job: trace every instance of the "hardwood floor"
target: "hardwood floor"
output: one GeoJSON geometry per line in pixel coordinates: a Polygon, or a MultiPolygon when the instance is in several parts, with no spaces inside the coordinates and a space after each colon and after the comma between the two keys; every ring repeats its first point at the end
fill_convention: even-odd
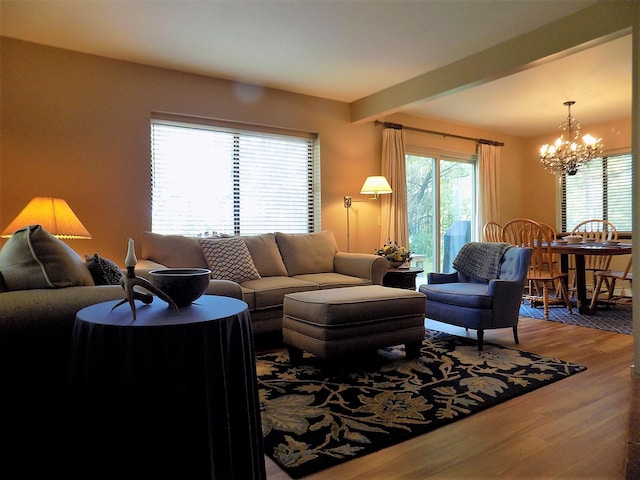
{"type": "MultiPolygon", "coordinates": [[[[624,479],[629,428],[632,382],[630,369],[633,359],[633,336],[521,317],[519,329],[519,349],[586,365],[588,370],[421,436],[308,476],[304,480],[453,479],[624,479]]],[[[511,328],[485,332],[485,341],[514,346],[511,328]]],[[[266,464],[268,480],[285,480],[290,478],[267,456],[266,464]]],[[[464,329],[427,320],[426,327],[463,336],[467,335],[464,329]]],[[[475,331],[467,334],[475,338],[475,331]]]]}

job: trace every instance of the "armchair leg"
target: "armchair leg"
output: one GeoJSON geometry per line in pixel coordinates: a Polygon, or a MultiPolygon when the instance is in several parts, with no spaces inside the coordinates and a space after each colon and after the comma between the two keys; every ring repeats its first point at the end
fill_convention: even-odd
{"type": "Polygon", "coordinates": [[[477,330],[477,337],[478,347],[478,351],[483,351],[483,344],[484,334],[484,330],[477,330]]]}
{"type": "Polygon", "coordinates": [[[515,344],[519,344],[519,340],[518,336],[517,325],[513,326],[513,332],[515,344]]]}

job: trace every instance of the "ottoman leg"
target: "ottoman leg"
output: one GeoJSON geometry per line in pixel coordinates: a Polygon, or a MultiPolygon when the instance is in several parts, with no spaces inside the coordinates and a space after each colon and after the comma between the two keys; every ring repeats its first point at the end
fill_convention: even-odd
{"type": "Polygon", "coordinates": [[[423,342],[412,342],[410,343],[406,343],[405,346],[406,358],[415,359],[413,358],[418,358],[420,354],[420,350],[422,343],[423,342]]]}
{"type": "Polygon", "coordinates": [[[302,359],[303,355],[303,351],[300,349],[296,347],[289,345],[287,345],[287,349],[289,354],[290,360],[291,363],[295,366],[299,365],[302,359]]]}

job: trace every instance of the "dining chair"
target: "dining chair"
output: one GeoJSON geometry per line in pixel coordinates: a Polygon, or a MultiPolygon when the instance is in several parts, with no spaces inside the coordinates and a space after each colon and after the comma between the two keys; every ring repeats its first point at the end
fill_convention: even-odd
{"type": "Polygon", "coordinates": [[[502,241],[519,246],[531,248],[533,251],[527,276],[529,288],[523,295],[523,300],[529,300],[531,304],[542,303],[544,308],[544,319],[549,320],[549,304],[563,303],[572,314],[572,307],[569,299],[567,285],[568,273],[561,272],[557,262],[553,262],[553,252],[551,251],[552,237],[548,228],[531,219],[519,218],[506,223],[503,228],[502,235],[502,241]],[[560,298],[555,294],[557,287],[561,293],[560,298]],[[549,295],[554,291],[554,296],[549,295]]]}
{"type": "Polygon", "coordinates": [[[601,290],[602,284],[608,282],[608,289],[606,301],[611,303],[614,299],[614,293],[616,281],[620,280],[629,282],[629,286],[631,289],[633,280],[632,269],[632,257],[631,255],[624,271],[615,271],[609,269],[595,273],[596,281],[589,309],[591,313],[595,312],[601,290]]]}
{"type": "Polygon", "coordinates": [[[492,221],[488,221],[483,227],[483,237],[486,242],[501,242],[502,240],[501,235],[502,237],[502,226],[496,222],[492,221]]]}
{"type": "MultiPolygon", "coordinates": [[[[571,235],[579,235],[586,239],[591,239],[598,243],[606,241],[618,241],[618,231],[614,224],[604,219],[591,219],[579,223],[571,230],[571,235]]],[[[592,286],[596,285],[596,273],[607,270],[611,261],[611,255],[590,255],[585,258],[585,272],[591,272],[592,278],[592,286]]],[[[609,279],[605,278],[604,281],[605,286],[609,291],[610,287],[609,279]]],[[[569,271],[575,271],[575,267],[570,258],[569,271]]],[[[571,283],[573,290],[575,287],[575,277],[571,283]]]]}
{"type": "MultiPolygon", "coordinates": [[[[549,224],[542,222],[538,221],[538,222],[542,228],[546,229],[552,242],[555,242],[557,238],[557,233],[554,227],[549,224]]],[[[550,258],[549,261],[554,263],[558,266],[558,255],[554,253],[550,258]]],[[[556,290],[556,297],[560,297],[562,294],[562,290],[560,284],[558,284],[556,290]]]]}
{"type": "MultiPolygon", "coordinates": [[[[524,231],[530,229],[532,220],[525,218],[517,218],[510,221],[502,228],[501,235],[501,241],[517,246],[521,246],[524,245],[523,236],[524,231]]],[[[522,297],[530,295],[534,291],[535,287],[534,283],[529,279],[527,279],[522,297]]]]}

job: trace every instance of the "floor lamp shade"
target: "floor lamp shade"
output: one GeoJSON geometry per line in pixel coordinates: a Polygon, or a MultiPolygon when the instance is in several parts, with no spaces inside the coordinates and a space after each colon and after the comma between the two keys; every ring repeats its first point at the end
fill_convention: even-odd
{"type": "Polygon", "coordinates": [[[385,176],[370,176],[366,178],[366,179],[361,189],[360,194],[373,194],[375,199],[380,194],[389,194],[393,192],[390,185],[385,176]]]}
{"type": "Polygon", "coordinates": [[[34,197],[27,205],[9,225],[5,229],[0,236],[3,238],[8,238],[16,231],[21,229],[29,225],[41,225],[44,229],[57,238],[66,239],[90,239],[91,235],[84,226],[72,210],[64,199],[48,197],[34,197]]]}

